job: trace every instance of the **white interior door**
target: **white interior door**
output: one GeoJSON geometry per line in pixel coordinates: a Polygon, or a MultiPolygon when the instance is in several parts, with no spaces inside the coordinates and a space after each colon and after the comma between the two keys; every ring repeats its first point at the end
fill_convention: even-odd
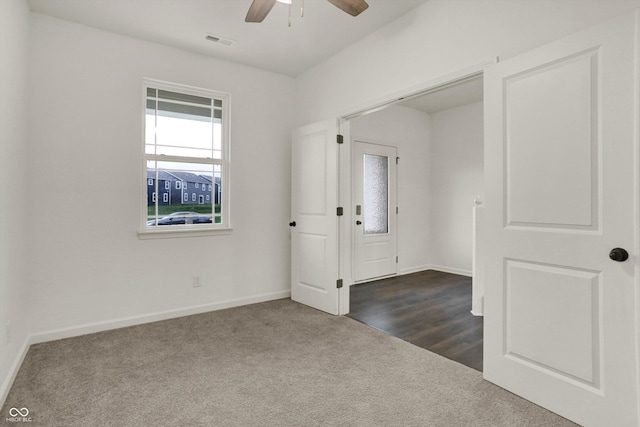
{"type": "Polygon", "coordinates": [[[396,173],[396,148],[388,146],[369,143],[355,140],[354,145],[353,169],[354,197],[354,271],[354,282],[360,282],[391,275],[397,274],[397,256],[396,173]]]}
{"type": "Polygon", "coordinates": [[[332,120],[299,128],[293,132],[292,151],[292,204],[291,221],[292,279],[291,292],[293,300],[332,314],[339,314],[339,290],[337,286],[339,271],[338,215],[338,179],[339,153],[336,138],[338,131],[336,120],[332,120]]]}
{"type": "Polygon", "coordinates": [[[585,426],[638,426],[638,414],[635,293],[635,269],[637,262],[637,231],[634,227],[637,210],[637,129],[634,15],[630,14],[571,36],[490,67],[485,74],[485,164],[486,188],[485,221],[487,228],[485,302],[484,378],[585,426]],[[611,248],[625,248],[631,257],[622,263],[610,259],[611,248]]]}

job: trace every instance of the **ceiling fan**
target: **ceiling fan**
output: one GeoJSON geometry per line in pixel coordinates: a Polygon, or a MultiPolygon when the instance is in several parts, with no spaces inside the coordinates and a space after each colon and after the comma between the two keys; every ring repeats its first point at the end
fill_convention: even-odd
{"type": "MultiPolygon", "coordinates": [[[[253,1],[246,15],[245,22],[262,22],[267,15],[278,0],[253,0],[253,1]]],[[[353,16],[357,16],[369,7],[365,0],[327,0],[331,3],[345,12],[353,16]]],[[[281,2],[290,4],[291,0],[281,2]]]]}

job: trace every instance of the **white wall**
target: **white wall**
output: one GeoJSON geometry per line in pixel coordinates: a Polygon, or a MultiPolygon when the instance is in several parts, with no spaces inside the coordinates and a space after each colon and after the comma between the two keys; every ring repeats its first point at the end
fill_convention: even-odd
{"type": "Polygon", "coordinates": [[[211,309],[227,303],[242,303],[287,296],[290,288],[289,243],[290,179],[290,131],[293,126],[294,82],[291,78],[85,27],[56,19],[34,14],[31,23],[32,48],[29,81],[31,86],[30,187],[19,192],[28,199],[30,232],[31,333],[49,338],[70,334],[65,329],[86,326],[88,331],[117,325],[152,319],[148,315],[192,308],[211,309]],[[227,92],[231,95],[231,186],[233,231],[232,235],[152,240],[139,240],[136,233],[139,227],[142,190],[142,77],[146,77],[227,92]],[[193,274],[202,276],[202,288],[192,288],[193,274]],[[62,329],[58,335],[49,332],[62,329]]]}
{"type": "Polygon", "coordinates": [[[422,270],[428,267],[430,256],[430,236],[429,227],[430,209],[428,193],[429,183],[429,115],[419,111],[399,106],[393,106],[383,110],[350,120],[352,138],[397,147],[397,155],[400,159],[398,169],[398,192],[397,197],[399,209],[398,222],[398,254],[399,258],[398,269],[401,274],[422,270]]]}
{"type": "Polygon", "coordinates": [[[29,175],[27,165],[27,114],[28,34],[29,12],[24,0],[1,0],[0,5],[0,398],[0,407],[3,402],[18,364],[28,333],[27,327],[28,311],[32,304],[27,298],[28,283],[26,279],[26,271],[28,259],[26,241],[28,222],[26,215],[28,208],[24,195],[28,187],[29,175]]]}
{"type": "Polygon", "coordinates": [[[472,266],[472,250],[473,234],[472,210],[474,198],[479,195],[483,200],[483,102],[471,104],[431,114],[430,184],[431,214],[430,218],[431,240],[431,257],[430,262],[434,268],[471,275],[472,266]]]}
{"type": "Polygon", "coordinates": [[[498,56],[505,58],[525,51],[614,16],[640,6],[640,0],[547,0],[525,1],[503,0],[430,0],[425,4],[297,77],[296,103],[297,123],[301,125],[357,111],[391,95],[492,59],[498,56]]]}

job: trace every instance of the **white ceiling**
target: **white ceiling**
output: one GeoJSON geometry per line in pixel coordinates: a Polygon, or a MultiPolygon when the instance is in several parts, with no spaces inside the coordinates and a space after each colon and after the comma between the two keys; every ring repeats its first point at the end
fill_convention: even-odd
{"type": "Polygon", "coordinates": [[[292,76],[299,74],[415,8],[428,0],[366,0],[370,7],[357,17],[352,17],[334,6],[326,0],[293,0],[291,28],[288,24],[289,6],[277,2],[263,23],[244,23],[244,17],[253,0],[27,0],[32,11],[97,28],[210,56],[224,59],[292,76]],[[235,40],[234,45],[226,46],[204,40],[207,33],[235,40]],[[304,1],[304,17],[300,17],[300,7],[304,1]]]}

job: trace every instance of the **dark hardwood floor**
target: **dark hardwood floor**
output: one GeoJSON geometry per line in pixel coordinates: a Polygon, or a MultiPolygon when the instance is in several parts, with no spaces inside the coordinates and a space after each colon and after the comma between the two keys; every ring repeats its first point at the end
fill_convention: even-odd
{"type": "Polygon", "coordinates": [[[421,347],[480,371],[483,366],[482,354],[483,344],[483,318],[471,315],[471,278],[432,270],[420,272],[352,286],[350,290],[350,312],[349,317],[421,347]]]}

